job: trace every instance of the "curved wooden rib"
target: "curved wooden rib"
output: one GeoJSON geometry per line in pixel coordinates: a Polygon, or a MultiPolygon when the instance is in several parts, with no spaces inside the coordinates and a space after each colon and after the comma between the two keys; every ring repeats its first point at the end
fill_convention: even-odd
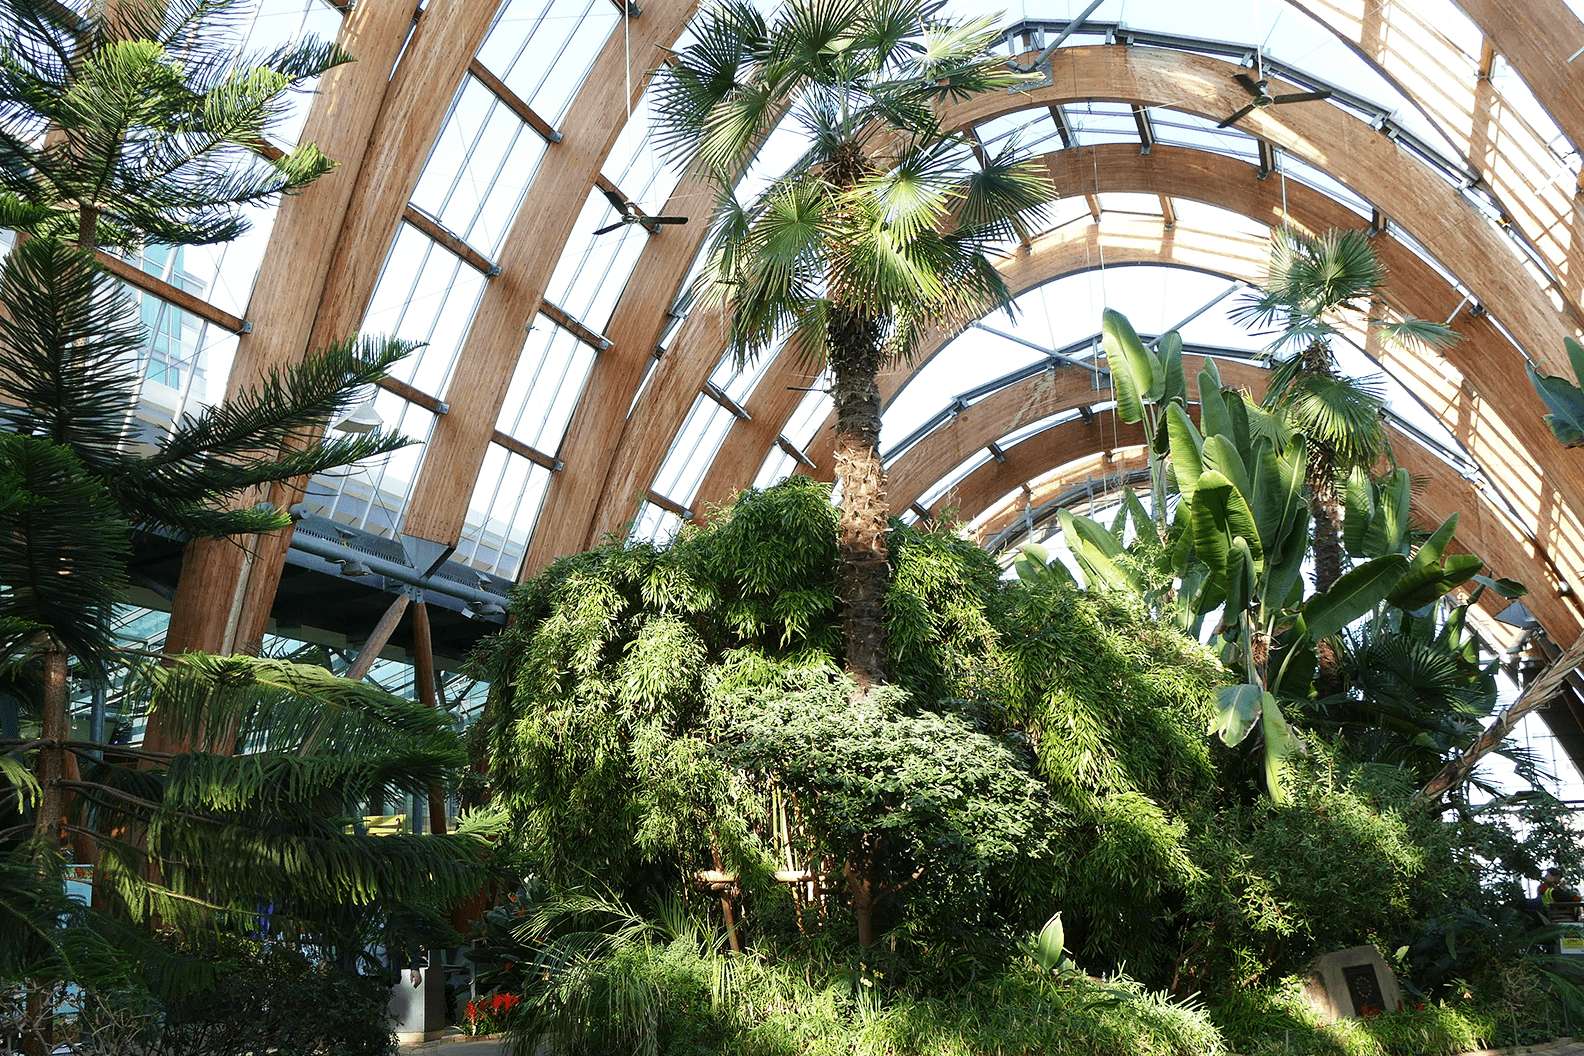
{"type": "Polygon", "coordinates": [[[689,225],[664,227],[651,237],[615,310],[607,334],[612,346],[598,357],[571,420],[559,455],[565,468],[552,478],[519,576],[530,578],[559,556],[585,548],[588,530],[624,429],[635,427],[627,413],[659,346],[673,304],[705,236],[717,193],[713,183],[691,171],[677,184],[663,211],[666,215],[687,215],[689,225]]]}
{"type": "Polygon", "coordinates": [[[561,139],[546,155],[518,209],[497,262],[501,272],[491,280],[473,318],[445,395],[451,410],[436,421],[414,488],[403,530],[407,534],[446,544],[455,543],[529,325],[541,308],[546,287],[602,165],[626,121],[630,103],[639,99],[654,67],[646,58],[676,40],[696,6],[695,0],[647,0],[642,17],[631,21],[630,48],[642,66],[630,80],[626,75],[627,49],[611,45],[602,51],[577,94],[563,126],[561,139]]]}
{"type": "MultiPolygon", "coordinates": [[[[325,231],[340,231],[354,209],[365,218],[370,208],[369,188],[389,177],[391,123],[419,103],[415,70],[425,65],[436,36],[450,36],[449,4],[430,5],[394,81],[389,75],[412,26],[412,11],[398,4],[362,4],[347,12],[337,42],[358,60],[335,68],[320,81],[301,139],[318,145],[339,167],[302,193],[282,201],[247,309],[253,328],[239,338],[227,386],[230,395],[274,370],[300,360],[310,346],[321,301],[336,301],[343,292],[328,285],[333,263],[352,249],[341,240],[325,238],[325,231]]],[[[165,646],[169,652],[253,650],[264,631],[284,558],[288,532],[246,541],[247,551],[234,540],[197,540],[186,549],[165,646]]],[[[390,206],[393,227],[401,207],[390,206]]],[[[370,270],[377,270],[380,258],[373,256],[370,270]]]]}
{"type": "Polygon", "coordinates": [[[1575,51],[1584,46],[1584,25],[1562,0],[1459,0],[1459,5],[1490,41],[1496,51],[1507,58],[1546,111],[1576,147],[1584,148],[1584,72],[1577,60],[1569,61],[1575,51]]]}
{"type": "MultiPolygon", "coordinates": [[[[1577,206],[1575,182],[1542,134],[1529,124],[1524,107],[1502,94],[1488,76],[1481,76],[1479,49],[1470,56],[1443,33],[1445,0],[1289,0],[1329,28],[1377,68],[1425,114],[1500,204],[1500,208],[1556,277],[1556,289],[1573,307],[1584,289],[1584,217],[1577,206]]],[[[1567,69],[1565,59],[1584,39],[1565,47],[1560,42],[1584,34],[1566,29],[1584,30],[1558,0],[1528,0],[1523,4],[1483,1],[1463,4],[1472,16],[1478,8],[1506,7],[1507,17],[1475,21],[1487,35],[1500,26],[1502,38],[1498,50],[1517,46],[1532,54],[1536,42],[1513,40],[1513,7],[1525,8],[1521,14],[1532,26],[1547,25],[1545,48],[1561,52],[1542,65],[1545,70],[1567,69]]]]}
{"type": "MultiPolygon", "coordinates": [[[[1537,360],[1562,369],[1561,339],[1570,329],[1517,257],[1515,248],[1449,185],[1383,135],[1332,105],[1280,107],[1254,112],[1244,121],[1249,130],[1324,170],[1380,206],[1445,267],[1451,269],[1537,360]]],[[[981,98],[953,111],[948,120],[958,126],[984,121],[1026,107],[1090,98],[1120,99],[1172,107],[1204,116],[1220,116],[1241,106],[1231,64],[1197,55],[1113,46],[1063,49],[1056,57],[1054,85],[1024,94],[981,98]]],[[[630,514],[637,496],[652,479],[693,397],[687,380],[695,382],[717,362],[720,344],[710,340],[710,320],[689,318],[676,340],[669,372],[663,364],[636,412],[648,426],[643,435],[624,438],[588,538],[616,529],[630,514]]],[[[1135,147],[1117,143],[1118,151],[1080,155],[1089,165],[1087,174],[1067,165],[1067,188],[1122,190],[1116,179],[1142,161],[1159,181],[1141,189],[1170,194],[1175,175],[1159,160],[1168,155],[1179,160],[1197,152],[1161,147],[1141,159],[1135,147]]],[[[1216,167],[1241,193],[1232,208],[1248,212],[1247,198],[1265,208],[1280,187],[1259,185],[1250,166],[1220,158],[1233,168],[1216,167]]],[[[792,372],[773,366],[754,394],[787,386],[792,372]]],[[[1455,298],[1424,316],[1445,318],[1458,303],[1455,298]]],[[[1358,219],[1331,201],[1329,208],[1356,225],[1358,219]]],[[[1505,358],[1509,384],[1518,358],[1514,352],[1505,358]]]]}

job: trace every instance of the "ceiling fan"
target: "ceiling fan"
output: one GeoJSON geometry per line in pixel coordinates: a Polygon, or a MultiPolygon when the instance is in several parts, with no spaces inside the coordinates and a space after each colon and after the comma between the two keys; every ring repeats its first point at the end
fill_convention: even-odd
{"type": "Polygon", "coordinates": [[[652,233],[656,233],[659,226],[686,224],[689,218],[681,216],[645,215],[639,211],[635,203],[626,200],[612,189],[602,187],[600,190],[620,216],[618,221],[595,231],[594,236],[602,235],[631,224],[641,224],[652,233]]]}
{"type": "Polygon", "coordinates": [[[1273,95],[1269,91],[1268,82],[1263,73],[1263,57],[1257,54],[1255,71],[1258,77],[1252,77],[1247,73],[1239,71],[1233,78],[1252,98],[1251,102],[1219,123],[1216,128],[1226,128],[1255,110],[1277,105],[1301,102],[1326,100],[1334,93],[1329,89],[1273,95]]]}

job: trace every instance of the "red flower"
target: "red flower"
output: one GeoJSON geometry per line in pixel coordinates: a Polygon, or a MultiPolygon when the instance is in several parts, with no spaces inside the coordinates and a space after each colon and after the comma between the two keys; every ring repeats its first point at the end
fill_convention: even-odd
{"type": "Polygon", "coordinates": [[[470,1024],[476,1022],[479,1011],[478,1004],[474,1001],[470,1000],[466,1003],[465,1010],[465,1016],[470,1024]]]}

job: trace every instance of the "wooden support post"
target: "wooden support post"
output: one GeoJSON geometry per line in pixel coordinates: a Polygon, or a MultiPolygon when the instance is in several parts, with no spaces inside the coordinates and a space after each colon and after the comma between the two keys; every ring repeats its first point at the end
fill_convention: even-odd
{"type": "Polygon", "coordinates": [[[353,681],[360,681],[367,676],[379,654],[388,643],[412,600],[411,595],[404,591],[396,595],[371,632],[345,677],[353,681]]]}
{"type": "MultiPolygon", "coordinates": [[[[730,949],[735,953],[742,953],[742,946],[735,919],[735,913],[731,895],[731,886],[723,885],[720,890],[720,898],[730,949]]],[[[722,873],[722,860],[718,849],[712,845],[711,849],[715,872],[722,873]]]]}
{"type": "MultiPolygon", "coordinates": [[[[413,606],[414,676],[418,699],[430,709],[438,709],[436,674],[433,653],[431,626],[426,604],[420,597],[413,606]]],[[[436,782],[428,788],[428,812],[430,833],[443,836],[447,830],[447,812],[444,791],[436,782]]]]}
{"type": "Polygon", "coordinates": [[[1434,803],[1449,790],[1467,780],[1482,758],[1497,749],[1522,719],[1548,702],[1562,687],[1567,678],[1584,662],[1584,633],[1541,673],[1507,709],[1457,758],[1449,762],[1421,791],[1418,798],[1423,802],[1434,803]]]}

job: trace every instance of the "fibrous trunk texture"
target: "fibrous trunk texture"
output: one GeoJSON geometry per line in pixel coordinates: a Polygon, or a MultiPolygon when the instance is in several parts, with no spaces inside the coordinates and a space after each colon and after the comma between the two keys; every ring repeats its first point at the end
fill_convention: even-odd
{"type": "Polygon", "coordinates": [[[880,366],[882,328],[878,321],[858,311],[834,306],[829,327],[833,403],[836,416],[834,467],[841,489],[838,529],[838,597],[843,607],[846,669],[862,690],[885,680],[888,654],[884,609],[890,576],[886,535],[889,516],[885,474],[879,451],[881,403],[876,377],[880,366]]]}
{"type": "MultiPolygon", "coordinates": [[[[1311,467],[1311,510],[1314,527],[1313,554],[1316,590],[1328,591],[1342,575],[1344,558],[1335,493],[1328,473],[1324,470],[1317,472],[1311,467]]],[[[1317,643],[1318,670],[1316,687],[1322,697],[1335,695],[1343,690],[1341,658],[1333,644],[1327,640],[1317,643]]]]}

